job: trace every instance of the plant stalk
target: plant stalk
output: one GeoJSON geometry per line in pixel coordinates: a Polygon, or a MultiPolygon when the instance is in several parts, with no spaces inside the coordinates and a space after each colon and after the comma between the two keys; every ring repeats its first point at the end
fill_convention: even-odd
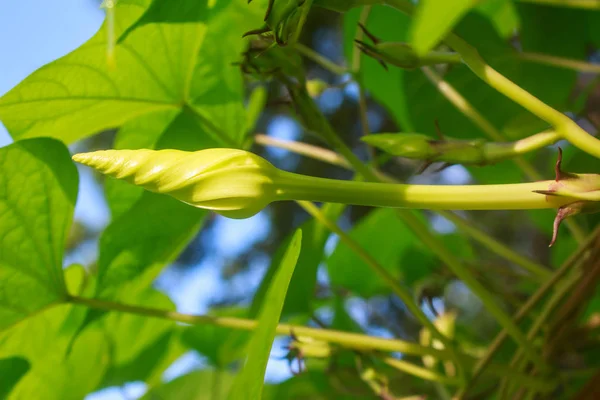
{"type": "MultiPolygon", "coordinates": [[[[389,352],[397,352],[422,356],[427,355],[442,359],[449,359],[449,351],[444,349],[440,350],[396,339],[387,339],[340,331],[320,329],[286,324],[279,324],[276,329],[277,334],[292,336],[290,335],[304,336],[358,350],[375,350],[389,352]]],[[[257,328],[258,322],[254,320],[231,317],[217,317],[205,315],[193,315],[185,314],[174,311],[163,310],[96,299],[73,296],[68,296],[66,301],[75,305],[82,305],[90,308],[107,311],[122,312],[195,325],[206,324],[228,328],[252,331],[257,328]]]]}
{"type": "Polygon", "coordinates": [[[559,196],[547,197],[533,192],[537,190],[547,190],[554,181],[543,181],[528,183],[493,185],[421,185],[347,181],[307,176],[280,170],[277,186],[277,200],[304,200],[316,202],[328,202],[377,207],[443,210],[515,210],[556,208],[574,202],[571,198],[559,196]]]}

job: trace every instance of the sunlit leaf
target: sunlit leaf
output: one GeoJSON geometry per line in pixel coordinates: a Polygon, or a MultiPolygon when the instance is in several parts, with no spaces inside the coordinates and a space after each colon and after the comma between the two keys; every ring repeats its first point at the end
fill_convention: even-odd
{"type": "Polygon", "coordinates": [[[66,296],[66,290],[62,268],[63,253],[77,195],[78,175],[66,147],[56,140],[48,139],[34,139],[17,142],[0,149],[0,224],[2,231],[0,238],[0,329],[5,328],[50,305],[63,301],[66,296]]]}
{"type": "MultiPolygon", "coordinates": [[[[183,15],[186,19],[177,23],[169,19],[150,23],[138,23],[114,49],[114,66],[107,59],[106,23],[95,36],[75,51],[39,69],[0,99],[0,119],[15,139],[38,136],[52,136],[69,143],[109,128],[118,127],[141,116],[159,112],[193,110],[216,138],[219,134],[224,143],[239,144],[245,124],[241,72],[230,63],[237,59],[244,43],[241,36],[245,29],[258,23],[260,10],[247,7],[244,1],[219,2],[220,6],[213,10],[207,0],[185,2],[198,12],[183,15]],[[216,12],[225,8],[226,12],[216,12]]],[[[116,38],[139,17],[146,7],[127,2],[117,2],[116,38]]],[[[186,12],[185,6],[172,12],[186,12]]]]}
{"type": "Polygon", "coordinates": [[[471,0],[456,0],[452,1],[440,0],[423,0],[419,2],[411,28],[411,43],[418,54],[424,54],[435,47],[469,9],[475,5],[475,1],[471,0]]]}
{"type": "Polygon", "coordinates": [[[178,400],[183,399],[206,400],[224,400],[228,391],[232,384],[234,377],[229,373],[225,371],[211,370],[199,370],[179,377],[148,392],[141,400],[153,400],[157,399],[164,400],[178,400]]]}
{"type": "Polygon", "coordinates": [[[258,326],[254,332],[248,347],[248,354],[242,369],[236,378],[228,398],[232,400],[245,399],[260,399],[263,388],[264,376],[271,348],[275,335],[276,327],[278,323],[290,280],[294,271],[300,252],[302,240],[302,230],[297,230],[282,260],[279,268],[264,299],[260,314],[257,320],[258,326]]]}
{"type": "MultiPolygon", "coordinates": [[[[414,242],[414,237],[410,230],[405,226],[397,216],[396,211],[392,209],[380,209],[372,212],[358,223],[349,233],[350,237],[354,240],[382,266],[388,270],[393,276],[400,277],[401,273],[399,262],[402,255],[414,242]]],[[[327,267],[333,288],[341,288],[349,290],[353,293],[361,296],[368,297],[378,294],[389,292],[389,288],[386,284],[365,261],[357,257],[356,253],[341,241],[327,261],[327,267]]]]}

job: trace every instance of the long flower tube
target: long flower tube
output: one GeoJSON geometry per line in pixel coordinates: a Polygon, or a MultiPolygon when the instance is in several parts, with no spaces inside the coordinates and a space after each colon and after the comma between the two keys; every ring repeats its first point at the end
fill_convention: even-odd
{"type": "Polygon", "coordinates": [[[218,148],[189,152],[174,150],[107,150],[73,155],[75,161],[91,167],[106,175],[125,180],[153,192],[171,195],[181,201],[196,207],[212,210],[229,218],[249,218],[272,202],[290,200],[301,200],[381,207],[441,210],[504,210],[557,208],[559,210],[555,230],[562,219],[579,212],[595,211],[600,204],[600,174],[571,174],[560,171],[560,159],[557,163],[555,180],[526,183],[495,185],[421,185],[359,182],[313,177],[280,170],[261,157],[243,150],[218,148]]]}

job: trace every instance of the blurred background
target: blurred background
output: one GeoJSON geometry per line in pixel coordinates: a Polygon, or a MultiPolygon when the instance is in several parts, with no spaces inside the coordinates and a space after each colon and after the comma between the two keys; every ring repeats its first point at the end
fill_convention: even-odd
{"type": "MultiPolygon", "coordinates": [[[[251,219],[233,220],[213,215],[174,264],[165,270],[155,284],[158,289],[168,294],[180,312],[195,314],[204,313],[215,307],[249,304],[276,251],[286,236],[307,219],[307,215],[292,202],[274,204],[251,219]]],[[[60,4],[38,0],[2,1],[0,20],[0,95],[4,94],[37,68],[77,48],[95,33],[103,21],[104,13],[97,0],[63,0],[60,4]]],[[[75,215],[76,227],[72,233],[65,265],[74,263],[93,264],[97,257],[98,236],[110,219],[101,184],[87,168],[80,168],[80,191],[75,215]]],[[[338,77],[307,61],[306,65],[308,78],[322,80],[333,86],[317,98],[319,106],[348,143],[352,143],[360,156],[365,157],[364,146],[360,146],[361,124],[358,118],[358,90],[355,84],[348,84],[349,77],[338,77]]],[[[368,300],[347,296],[344,300],[344,307],[353,320],[367,332],[383,336],[391,336],[415,339],[418,335],[418,324],[408,315],[402,304],[390,296],[373,296],[368,300]]],[[[520,214],[480,213],[477,218],[502,240],[542,259],[551,257],[547,250],[547,234],[537,230],[535,221],[520,225],[507,223],[507,219],[520,220],[520,214]],[[493,222],[505,218],[502,225],[493,222]],[[522,240],[526,235],[530,238],[526,244],[522,240]]],[[[338,14],[315,9],[303,31],[302,42],[341,66],[345,65],[342,22],[338,14]]],[[[269,103],[255,130],[276,138],[317,143],[293,118],[280,87],[274,85],[269,88],[269,103]]],[[[452,281],[441,290],[433,290],[433,306],[438,313],[450,305],[460,308],[464,317],[476,322],[481,338],[494,331],[495,325],[481,310],[481,305],[460,283],[452,281]]],[[[252,150],[263,155],[280,168],[310,175],[349,179],[353,174],[342,169],[295,155],[280,149],[255,146],[252,150]]],[[[384,166],[389,172],[402,179],[421,183],[462,184],[473,182],[471,173],[461,166],[453,166],[438,173],[415,174],[417,164],[393,160],[384,166]]],[[[282,340],[275,343],[267,372],[267,380],[275,383],[291,376],[282,340]]],[[[142,383],[132,383],[122,387],[105,389],[89,396],[89,400],[133,399],[142,395],[146,389],[142,383]]],[[[368,98],[368,122],[372,132],[398,131],[387,111],[368,98]]],[[[206,360],[190,351],[166,371],[167,380],[204,365],[206,360]]],[[[72,151],[110,147],[115,133],[109,130],[77,144],[72,151]]],[[[346,210],[339,223],[346,229],[367,214],[367,208],[353,207],[346,210]]],[[[452,241],[454,226],[443,218],[431,215],[432,227],[452,241]]],[[[318,295],[326,296],[331,290],[325,268],[320,269],[318,295]]],[[[316,312],[315,319],[327,323],[334,313],[326,305],[316,312]]],[[[11,139],[0,123],[0,147],[10,143],[11,139]]],[[[336,236],[330,236],[326,247],[329,255],[337,243],[336,236]]],[[[432,270],[437,270],[437,261],[423,258],[422,263],[432,270]]],[[[552,165],[554,153],[550,151],[540,165],[552,165]]],[[[551,215],[539,219],[545,224],[551,215]]],[[[431,313],[431,307],[424,305],[424,309],[431,313]]],[[[440,271],[440,279],[448,278],[440,271]]]]}

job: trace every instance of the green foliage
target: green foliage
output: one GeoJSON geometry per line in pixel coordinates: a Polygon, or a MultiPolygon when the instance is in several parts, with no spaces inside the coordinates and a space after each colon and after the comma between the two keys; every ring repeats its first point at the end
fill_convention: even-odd
{"type": "Polygon", "coordinates": [[[442,0],[423,0],[419,5],[414,21],[411,26],[411,42],[416,52],[422,55],[427,53],[431,49],[445,36],[460,19],[475,3],[470,0],[462,0],[450,2],[442,0]]]}
{"type": "MultiPolygon", "coordinates": [[[[364,209],[329,202],[319,207],[326,220],[312,218],[289,202],[276,202],[262,215],[269,219],[268,236],[233,261],[205,243],[212,232],[213,214],[123,181],[97,176],[110,212],[110,222],[98,233],[73,222],[80,178],[68,150],[127,149],[177,150],[238,149],[260,153],[260,146],[280,146],[307,157],[270,160],[305,176],[296,176],[314,200],[315,175],[340,178],[339,171],[306,160],[312,158],[352,170],[354,181],[452,183],[458,169],[414,175],[419,162],[444,162],[463,165],[470,183],[496,184],[555,179],[555,149],[545,147],[564,138],[562,170],[598,177],[598,141],[565,118],[565,114],[585,127],[599,125],[596,54],[600,47],[600,7],[555,6],[512,0],[461,1],[355,0],[122,0],[102,3],[109,16],[98,32],[76,50],[40,68],[0,98],[0,120],[15,142],[0,149],[0,399],[80,399],[101,389],[142,381],[149,387],[142,399],[253,399],[524,398],[584,398],[599,369],[600,257],[598,215],[579,215],[560,229],[557,245],[548,250],[555,215],[545,210],[462,212],[457,228],[433,213],[412,214],[388,208],[364,209]],[[202,316],[182,314],[157,282],[167,267],[172,275],[189,276],[185,251],[202,248],[203,265],[226,264],[217,276],[228,283],[202,316]],[[291,143],[253,137],[283,113],[296,117],[309,134],[291,143]],[[276,335],[288,337],[284,357],[297,375],[265,384],[265,373],[276,335]],[[165,372],[190,351],[207,361],[167,382],[165,372]],[[515,148],[549,130],[555,132],[518,158],[515,148]],[[330,94],[349,96],[347,88],[359,88],[359,101],[332,102],[330,94]],[[72,264],[90,242],[98,249],[83,265],[72,264]],[[326,222],[334,223],[356,243],[338,240],[326,222]],[[425,327],[422,309],[441,332],[425,327]],[[266,32],[243,38],[245,33],[263,26],[266,32]],[[366,133],[398,132],[358,137],[359,126],[366,133]],[[380,51],[405,50],[396,58],[380,51]],[[332,60],[340,47],[346,61],[332,60]],[[266,269],[259,284],[253,279],[262,269],[266,269]],[[529,93],[544,103],[537,109],[529,93]]],[[[574,183],[573,175],[558,176],[557,193],[574,183]]],[[[221,189],[231,195],[248,180],[240,179],[221,189]]],[[[282,189],[277,199],[301,200],[282,189]]],[[[336,200],[333,186],[318,189],[336,200]]],[[[597,187],[585,188],[585,197],[594,198],[597,187]]]]}
{"type": "Polygon", "coordinates": [[[2,231],[0,245],[0,328],[4,329],[53,304],[63,301],[67,294],[62,272],[62,257],[77,195],[77,172],[70,160],[66,147],[58,141],[49,139],[36,139],[19,142],[0,149],[0,224],[2,231]]]}
{"type": "Polygon", "coordinates": [[[297,229],[282,259],[271,285],[264,298],[260,313],[257,319],[258,326],[248,345],[248,354],[242,369],[236,378],[228,398],[233,399],[257,399],[262,397],[264,376],[276,329],[286,295],[288,286],[294,272],[300,252],[302,240],[302,231],[297,229]]]}

